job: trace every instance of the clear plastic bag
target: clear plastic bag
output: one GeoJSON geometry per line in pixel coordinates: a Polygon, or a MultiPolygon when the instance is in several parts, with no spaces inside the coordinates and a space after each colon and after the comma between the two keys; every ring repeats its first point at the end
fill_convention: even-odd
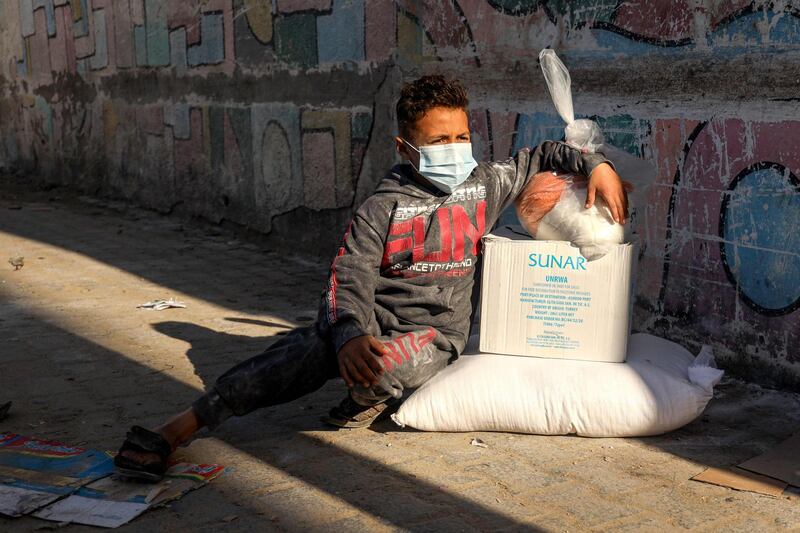
{"type": "Polygon", "coordinates": [[[543,171],[531,177],[525,188],[516,200],[515,204],[519,220],[533,238],[539,240],[568,241],[580,249],[580,253],[590,261],[601,258],[614,247],[626,241],[625,227],[614,222],[610,210],[602,198],[597,197],[594,205],[587,210],[584,206],[588,183],[585,177],[572,174],[559,174],[549,171],[543,171]]]}
{"type": "MultiPolygon", "coordinates": [[[[567,240],[580,247],[583,255],[589,260],[598,259],[610,250],[611,246],[625,242],[629,236],[628,226],[623,227],[613,221],[610,211],[601,197],[596,197],[595,205],[588,209],[583,206],[586,196],[586,178],[569,175],[560,176],[566,182],[560,186],[537,173],[523,191],[516,203],[519,219],[534,238],[542,240],[567,240]],[[551,184],[544,188],[544,182],[551,184]],[[555,196],[558,200],[552,203],[555,196]]],[[[544,49],[539,56],[541,67],[556,110],[565,122],[565,141],[585,153],[602,152],[613,164],[616,171],[623,179],[629,195],[629,212],[644,203],[644,198],[649,187],[656,179],[656,171],[650,163],[604,142],[601,130],[595,122],[587,119],[575,120],[571,90],[571,79],[568,71],[552,49],[544,49]]]]}
{"type": "Polygon", "coordinates": [[[598,125],[593,121],[586,119],[575,120],[571,90],[571,78],[568,71],[552,49],[545,49],[540,52],[539,58],[541,67],[555,108],[566,124],[565,133],[565,139],[567,143],[585,152],[594,153],[604,144],[602,133],[598,125]]]}

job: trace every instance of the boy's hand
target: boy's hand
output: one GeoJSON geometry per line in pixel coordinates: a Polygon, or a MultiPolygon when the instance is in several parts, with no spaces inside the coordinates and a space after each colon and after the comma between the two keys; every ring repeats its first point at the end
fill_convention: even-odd
{"type": "Polygon", "coordinates": [[[596,193],[599,193],[608,205],[614,221],[623,225],[628,217],[628,207],[627,196],[624,188],[621,179],[610,165],[606,163],[602,163],[596,167],[591,173],[589,178],[586,203],[585,208],[589,208],[594,204],[596,193]]]}
{"type": "Polygon", "coordinates": [[[366,388],[377,385],[380,376],[384,371],[378,359],[386,353],[386,349],[381,342],[371,335],[364,335],[351,339],[342,346],[337,355],[340,374],[346,383],[348,387],[353,387],[355,383],[360,383],[366,388]]]}

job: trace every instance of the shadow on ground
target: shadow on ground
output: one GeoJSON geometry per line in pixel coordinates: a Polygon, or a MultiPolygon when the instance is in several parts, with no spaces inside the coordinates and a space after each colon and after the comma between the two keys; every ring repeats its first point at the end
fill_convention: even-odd
{"type": "MultiPolygon", "coordinates": [[[[15,398],[15,413],[0,424],[0,430],[37,435],[95,447],[115,448],[130,423],[154,424],[196,397],[197,391],[171,378],[30,314],[28,310],[18,308],[9,314],[25,315],[28,328],[42,332],[37,336],[64,347],[63,351],[46,353],[43,361],[31,356],[43,351],[36,338],[19,338],[14,344],[16,357],[4,358],[2,391],[30,392],[22,398],[15,398]],[[37,365],[56,365],[60,371],[59,385],[50,380],[37,380],[37,365]],[[38,427],[19,426],[21,416],[28,420],[41,417],[47,420],[38,427]],[[47,426],[68,423],[70,429],[57,434],[49,431],[47,426]],[[81,427],[82,422],[103,420],[102,429],[81,427]],[[87,430],[100,435],[91,443],[84,442],[87,430]],[[114,404],[113,413],[98,412],[98,406],[114,404]],[[9,385],[14,381],[27,383],[23,389],[9,385]],[[147,417],[137,420],[136,412],[147,412],[147,417]],[[117,391],[127,391],[118,397],[117,391]]],[[[260,416],[252,416],[249,424],[234,424],[232,429],[213,434],[235,448],[243,444],[247,454],[376,517],[385,523],[400,527],[413,527],[420,519],[430,520],[432,512],[442,517],[456,517],[479,529],[533,529],[465,498],[378,462],[337,449],[302,431],[327,429],[319,422],[313,422],[301,409],[299,417],[284,416],[299,406],[288,404],[281,413],[267,410],[260,416]],[[310,460],[324,454],[324,460],[310,460]]],[[[242,340],[240,336],[217,332],[188,323],[170,322],[159,324],[158,330],[192,342],[187,354],[206,384],[218,374],[215,361],[219,346],[242,340]]],[[[270,516],[285,527],[305,522],[308,512],[303,501],[294,502],[289,498],[270,516]]],[[[141,529],[149,523],[162,528],[177,520],[182,527],[192,527],[192,517],[167,516],[166,511],[153,511],[130,524],[141,529]]],[[[344,393],[343,383],[336,383],[327,394],[316,393],[303,399],[302,403],[325,403],[320,396],[331,397],[331,392],[344,393]]],[[[46,524],[28,517],[16,521],[0,517],[0,524],[38,526],[46,524]]],[[[274,339],[246,337],[255,352],[274,339]]],[[[208,501],[211,487],[189,496],[178,505],[185,507],[203,493],[208,501]]],[[[254,520],[264,513],[263,509],[252,509],[254,520]]],[[[238,497],[234,494],[225,498],[227,505],[238,497]]],[[[11,305],[6,301],[2,306],[7,314],[11,305]]],[[[235,503],[236,508],[245,504],[245,498],[235,503]]],[[[224,507],[226,502],[217,501],[214,505],[224,507]]],[[[200,519],[206,513],[194,511],[200,519]]],[[[213,458],[224,463],[224,456],[213,458]]]]}
{"type": "MultiPolygon", "coordinates": [[[[4,292],[3,316],[24,317],[15,339],[3,341],[14,348],[3,360],[0,390],[13,390],[25,397],[13,398],[16,412],[0,425],[0,429],[43,436],[78,444],[90,428],[97,441],[88,445],[115,448],[130,423],[152,425],[191,402],[198,393],[193,387],[59,327],[52,317],[42,316],[9,301],[4,292]],[[47,424],[36,425],[38,415],[70,428],[58,434],[48,432],[47,424]],[[37,379],[37,369],[55,364],[61,376],[37,379]],[[26,425],[18,424],[22,412],[26,425]]],[[[412,528],[433,516],[452,517],[478,529],[531,530],[530,526],[444,488],[405,473],[389,465],[343,450],[307,433],[325,429],[315,418],[339,400],[345,389],[340,382],[331,382],[318,393],[280,408],[270,408],[227,424],[213,435],[254,458],[371,515],[390,526],[412,528]]],[[[285,321],[297,321],[297,309],[314,309],[318,287],[307,287],[302,276],[318,275],[322,286],[326,268],[311,263],[296,272],[276,254],[265,254],[263,266],[253,270],[252,252],[224,239],[196,247],[184,242],[183,229],[165,229],[163,222],[123,220],[101,210],[91,230],[75,236],[55,222],[44,224],[17,223],[2,230],[81,253],[148,279],[160,285],[231,309],[267,312],[285,321]],[[285,269],[285,283],[265,287],[259,274],[260,268],[285,269]],[[132,238],[118,239],[119,232],[140,232],[132,238]]],[[[789,435],[800,423],[796,409],[786,416],[757,398],[713,403],[707,414],[685,428],[665,436],[640,440],[650,446],[704,465],[727,466],[743,460],[789,435]],[[756,427],[765,428],[765,420],[775,420],[771,434],[754,434],[756,427]]],[[[246,337],[213,330],[189,323],[167,322],[157,325],[158,332],[191,343],[187,355],[206,387],[235,360],[217,357],[220,349],[233,344],[242,347],[239,361],[262,350],[273,337],[246,337]]],[[[171,514],[165,511],[152,512],[133,523],[143,528],[174,524],[190,528],[195,519],[187,503],[178,503],[171,514]]],[[[300,524],[306,519],[310,502],[297,495],[297,502],[278,502],[281,524],[300,524]]],[[[212,486],[190,497],[206,506],[231,506],[231,501],[248,502],[247,494],[233,494],[217,500],[212,486]]],[[[721,386],[718,396],[742,394],[736,386],[721,386]]],[[[396,431],[386,422],[375,429],[386,432],[396,431]]],[[[253,321],[230,314],[228,320],[253,321]]],[[[65,216],[88,216],[67,212],[65,216]]]]}
{"type": "Polygon", "coordinates": [[[0,176],[0,210],[13,205],[16,216],[4,217],[2,230],[23,238],[35,240],[78,253],[143,278],[170,290],[180,292],[235,311],[274,312],[277,302],[303,303],[303,308],[299,315],[285,316],[288,321],[306,321],[315,317],[319,294],[325,285],[328,267],[326,262],[299,256],[304,250],[273,250],[237,239],[233,233],[195,219],[185,220],[160,215],[120,203],[97,201],[95,205],[77,199],[67,191],[46,192],[29,191],[9,178],[0,176]],[[281,274],[282,283],[268,285],[263,282],[266,269],[281,274]],[[73,219],[87,219],[92,223],[82,223],[82,232],[73,232],[73,219]],[[235,296],[224,289],[233,283],[242,290],[235,296]],[[309,288],[309,275],[319,281],[309,288]],[[262,259],[254,269],[253,255],[262,259]],[[51,211],[55,216],[42,218],[51,211]],[[48,202],[48,198],[56,198],[57,202],[48,202]]]}

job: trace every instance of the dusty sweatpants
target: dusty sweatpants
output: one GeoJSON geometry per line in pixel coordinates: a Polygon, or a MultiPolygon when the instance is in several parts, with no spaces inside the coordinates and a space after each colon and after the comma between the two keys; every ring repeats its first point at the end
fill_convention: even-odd
{"type": "MultiPolygon", "coordinates": [[[[233,367],[218,378],[214,386],[193,403],[196,414],[203,423],[212,429],[232,415],[241,416],[260,408],[292,401],[317,390],[327,381],[339,376],[337,358],[331,341],[319,334],[316,327],[304,327],[293,330],[270,346],[263,352],[233,367]]],[[[409,332],[377,337],[387,349],[387,353],[379,360],[385,370],[378,385],[369,389],[357,384],[350,392],[356,402],[365,405],[373,405],[391,397],[400,398],[404,389],[418,387],[447,365],[453,354],[438,348],[432,343],[437,333],[430,327],[409,332]]]]}

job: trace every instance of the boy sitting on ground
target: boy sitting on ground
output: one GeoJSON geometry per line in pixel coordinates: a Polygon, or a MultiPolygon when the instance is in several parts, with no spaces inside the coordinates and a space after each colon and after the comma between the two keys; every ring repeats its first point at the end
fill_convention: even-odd
{"type": "Polygon", "coordinates": [[[407,163],[394,166],[355,214],[331,268],[316,325],[294,329],[260,354],[229,369],[193,405],[153,431],[133,426],[114,462],[124,475],[155,481],[163,476],[171,452],[205,425],[212,430],[232,415],[242,416],[258,408],[289,402],[319,389],[326,381],[341,376],[349,388],[349,395],[322,420],[332,425],[348,428],[366,427],[383,416],[400,400],[405,389],[419,387],[461,354],[469,337],[475,272],[483,238],[536,172],[547,168],[589,176],[588,208],[597,192],[606,200],[616,221],[622,224],[627,216],[626,197],[619,177],[601,154],[584,154],[562,142],[545,141],[534,150],[523,149],[513,158],[500,162],[478,163],[473,159],[467,115],[468,100],[462,84],[437,76],[425,76],[403,87],[397,106],[399,136],[395,138],[396,149],[407,163]]]}

